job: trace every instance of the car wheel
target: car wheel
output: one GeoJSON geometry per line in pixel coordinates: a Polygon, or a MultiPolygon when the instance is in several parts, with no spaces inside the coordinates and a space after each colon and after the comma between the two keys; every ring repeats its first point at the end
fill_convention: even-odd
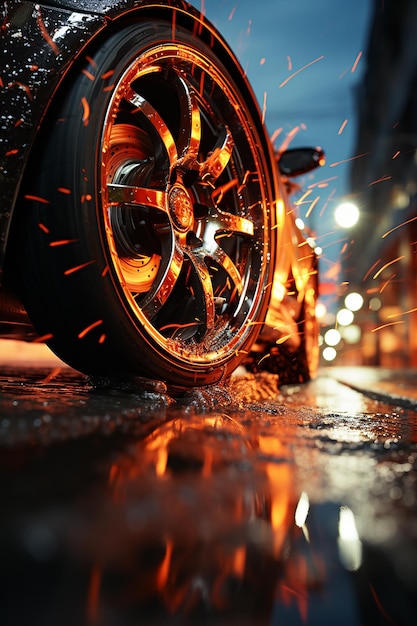
{"type": "Polygon", "coordinates": [[[116,33],[86,56],[86,65],[78,69],[48,124],[49,130],[30,166],[31,178],[25,185],[25,209],[21,216],[25,239],[21,268],[24,302],[36,329],[60,358],[84,373],[101,375],[132,374],[162,379],[174,385],[191,386],[217,382],[229,374],[247,354],[264,319],[269,294],[274,196],[266,139],[254,99],[236,62],[229,56],[230,72],[212,49],[188,29],[177,26],[172,38],[172,24],[161,20],[131,25],[116,33]]]}

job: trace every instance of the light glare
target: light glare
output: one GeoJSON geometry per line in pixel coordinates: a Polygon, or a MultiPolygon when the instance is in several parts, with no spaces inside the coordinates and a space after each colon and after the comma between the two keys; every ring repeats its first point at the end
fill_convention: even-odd
{"type": "Polygon", "coordinates": [[[359,210],[355,204],[348,202],[344,202],[337,207],[335,211],[335,219],[338,225],[344,228],[350,228],[354,226],[357,222],[359,218],[359,210]]]}

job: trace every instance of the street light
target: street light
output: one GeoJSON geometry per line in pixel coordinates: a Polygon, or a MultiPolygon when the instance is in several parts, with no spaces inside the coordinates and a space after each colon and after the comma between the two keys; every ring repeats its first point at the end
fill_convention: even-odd
{"type": "Polygon", "coordinates": [[[350,228],[354,226],[357,222],[359,218],[360,213],[358,207],[354,204],[350,202],[342,202],[335,210],[335,219],[338,225],[343,228],[350,228]]]}

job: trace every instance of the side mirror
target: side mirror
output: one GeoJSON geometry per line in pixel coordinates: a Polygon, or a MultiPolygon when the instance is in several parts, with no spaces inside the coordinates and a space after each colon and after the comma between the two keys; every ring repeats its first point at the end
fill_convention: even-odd
{"type": "Polygon", "coordinates": [[[280,173],[288,177],[295,177],[306,173],[325,164],[325,152],[320,148],[302,147],[300,148],[289,149],[277,155],[277,162],[280,173]]]}

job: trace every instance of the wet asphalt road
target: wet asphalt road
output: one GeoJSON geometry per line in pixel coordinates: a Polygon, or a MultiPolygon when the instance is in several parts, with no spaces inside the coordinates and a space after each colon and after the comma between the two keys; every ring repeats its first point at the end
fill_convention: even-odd
{"type": "Polygon", "coordinates": [[[322,370],[316,381],[300,386],[279,387],[276,377],[240,375],[223,387],[172,395],[160,382],[88,380],[68,368],[54,365],[33,368],[1,365],[0,372],[0,625],[5,626],[84,626],[201,625],[254,626],[262,625],[415,626],[417,619],[417,371],[397,372],[360,368],[322,370]]]}

